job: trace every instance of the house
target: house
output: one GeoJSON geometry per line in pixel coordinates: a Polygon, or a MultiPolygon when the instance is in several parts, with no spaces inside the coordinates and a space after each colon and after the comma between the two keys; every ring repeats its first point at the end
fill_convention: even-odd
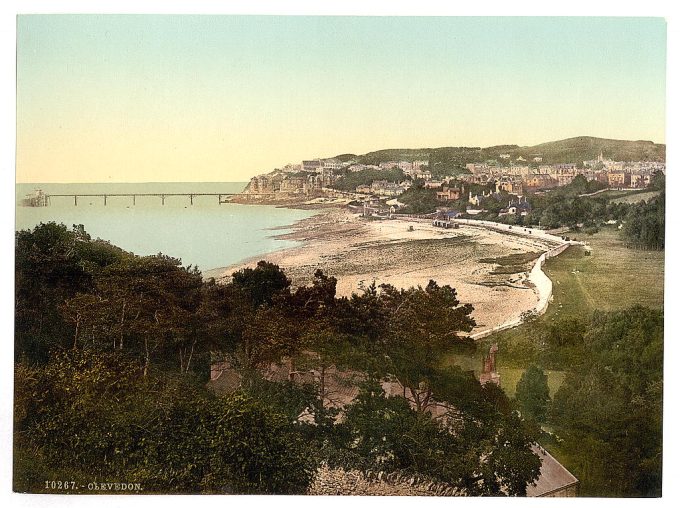
{"type": "Polygon", "coordinates": [[[256,194],[268,194],[280,191],[281,185],[284,178],[287,178],[287,174],[285,177],[278,173],[273,175],[262,175],[251,178],[251,180],[246,192],[256,194]]]}
{"type": "Polygon", "coordinates": [[[454,229],[458,229],[459,225],[448,220],[442,219],[434,219],[432,223],[433,226],[442,228],[447,229],[453,228],[454,229]]]}
{"type": "Polygon", "coordinates": [[[348,172],[358,172],[363,171],[368,168],[365,165],[361,164],[351,164],[347,169],[348,172]]]}
{"type": "MultiPolygon", "coordinates": [[[[359,396],[359,383],[365,379],[365,375],[360,372],[341,369],[331,365],[322,372],[316,369],[300,368],[290,359],[285,359],[279,364],[273,363],[262,369],[261,375],[267,380],[273,382],[291,382],[297,384],[320,383],[322,379],[325,388],[323,398],[324,406],[340,410],[334,422],[341,422],[343,417],[342,410],[359,396]]],[[[527,497],[576,497],[580,481],[539,444],[533,444],[531,450],[541,461],[538,480],[527,486],[527,497]]],[[[211,376],[207,386],[218,395],[232,393],[241,386],[242,378],[226,358],[214,358],[211,364],[211,376]]],[[[316,494],[357,494],[357,477],[350,482],[341,478],[331,477],[324,480],[323,485],[326,490],[315,490],[316,494]]],[[[500,383],[500,378],[496,368],[496,354],[499,348],[494,344],[482,360],[481,383],[500,383]]],[[[394,476],[378,474],[378,478],[388,479],[391,483],[382,484],[378,494],[423,495],[420,491],[399,490],[394,485],[394,476]]],[[[406,397],[406,389],[396,381],[382,380],[381,385],[386,397],[406,397]]],[[[446,418],[453,407],[446,403],[432,405],[426,410],[436,418],[446,418]]],[[[455,491],[434,489],[432,493],[436,495],[457,495],[455,491]]],[[[311,415],[304,410],[297,418],[301,421],[311,421],[311,415]]],[[[406,486],[413,487],[417,482],[412,478],[405,482],[406,486]]],[[[429,488],[437,485],[428,480],[429,488]]],[[[315,353],[305,352],[311,356],[315,353]]]]}
{"type": "Polygon", "coordinates": [[[316,172],[319,168],[323,167],[323,163],[318,159],[314,160],[303,160],[301,165],[303,171],[316,172]]]}
{"type": "Polygon", "coordinates": [[[439,188],[442,186],[443,182],[439,180],[429,180],[424,183],[424,188],[428,189],[432,189],[439,188]]]}
{"type": "Polygon", "coordinates": [[[334,158],[329,158],[331,159],[325,159],[321,160],[322,166],[324,169],[331,170],[338,170],[346,166],[346,164],[334,158]]]}
{"type": "Polygon", "coordinates": [[[446,208],[441,208],[437,210],[437,217],[441,219],[447,220],[451,220],[459,217],[463,214],[460,211],[446,208]]]}
{"type": "Polygon", "coordinates": [[[553,177],[547,174],[533,174],[526,178],[525,183],[527,190],[535,190],[548,188],[555,187],[558,183],[553,177]]]}
{"type": "Polygon", "coordinates": [[[631,173],[630,177],[631,181],[630,182],[630,186],[634,188],[644,188],[648,186],[650,182],[650,176],[638,173],[631,173]]]}
{"type": "Polygon", "coordinates": [[[283,193],[305,193],[306,191],[308,181],[306,177],[302,176],[290,176],[286,175],[281,181],[279,191],[283,193]]]}
{"type": "Polygon", "coordinates": [[[538,480],[533,484],[528,485],[527,490],[527,497],[577,497],[579,480],[572,474],[549,453],[544,448],[537,444],[533,444],[532,449],[533,453],[541,459],[541,466],[538,480]]]}
{"type": "Polygon", "coordinates": [[[522,195],[524,191],[523,183],[519,180],[517,180],[505,177],[501,177],[501,179],[496,181],[496,192],[504,191],[508,193],[518,195],[522,195]]]}
{"type": "Polygon", "coordinates": [[[470,190],[469,194],[468,203],[475,206],[480,206],[480,205],[483,200],[491,195],[491,191],[489,191],[488,195],[484,190],[483,192],[481,196],[481,198],[477,193],[474,197],[471,192],[470,190]]]}
{"type": "Polygon", "coordinates": [[[631,178],[630,173],[623,171],[610,171],[607,175],[608,181],[608,185],[615,188],[626,187],[630,186],[631,182],[631,178]]]}
{"type": "Polygon", "coordinates": [[[528,176],[530,172],[530,167],[527,165],[518,165],[511,163],[510,167],[505,169],[503,173],[506,175],[521,176],[528,176]]]}
{"type": "Polygon", "coordinates": [[[526,216],[531,210],[531,205],[527,202],[525,197],[524,201],[520,199],[521,200],[514,202],[509,202],[508,207],[500,210],[498,214],[500,216],[513,215],[517,215],[526,216]]]}
{"type": "Polygon", "coordinates": [[[378,181],[373,181],[370,188],[371,192],[375,193],[379,195],[390,196],[397,196],[403,193],[405,189],[398,184],[397,183],[389,182],[386,180],[376,180],[378,181]]]}
{"type": "Polygon", "coordinates": [[[437,199],[440,201],[454,201],[460,199],[461,189],[457,188],[451,188],[445,186],[442,191],[437,192],[437,199]]]}

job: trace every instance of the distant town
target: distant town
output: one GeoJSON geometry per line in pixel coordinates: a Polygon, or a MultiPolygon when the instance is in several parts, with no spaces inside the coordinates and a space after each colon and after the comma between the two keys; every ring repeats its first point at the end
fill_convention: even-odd
{"type": "Polygon", "coordinates": [[[616,160],[603,149],[597,156],[588,160],[575,160],[571,162],[545,163],[541,152],[525,156],[499,151],[495,157],[479,162],[457,163],[443,171],[428,159],[388,160],[370,164],[360,162],[361,156],[343,156],[305,160],[297,164],[288,164],[269,173],[253,177],[243,194],[253,199],[264,200],[316,199],[320,201],[345,198],[350,206],[358,206],[366,215],[387,216],[397,213],[430,215],[471,216],[511,223],[539,223],[541,219],[523,220],[532,210],[532,203],[543,196],[558,195],[561,188],[575,185],[589,196],[609,189],[622,190],[641,190],[650,187],[655,175],[665,174],[665,161],[659,157],[645,160],[616,160]]]}
{"type": "Polygon", "coordinates": [[[521,156],[512,161],[508,154],[500,154],[500,160],[491,160],[481,163],[469,163],[464,166],[467,172],[439,179],[433,177],[427,160],[381,162],[377,165],[360,164],[353,161],[342,162],[334,158],[304,160],[298,164],[288,164],[267,174],[256,176],[251,179],[248,192],[261,194],[276,193],[309,195],[325,191],[349,173],[398,169],[403,172],[404,179],[398,182],[383,180],[375,180],[370,184],[359,185],[355,189],[356,193],[395,197],[407,190],[418,180],[423,180],[424,188],[441,190],[437,194],[441,201],[459,200],[460,190],[448,187],[453,184],[472,183],[485,185],[493,183],[497,191],[501,190],[517,195],[568,185],[578,175],[582,175],[589,181],[601,182],[612,188],[640,189],[649,186],[652,174],[658,171],[665,172],[665,162],[647,161],[613,161],[601,152],[597,159],[576,163],[542,164],[542,157],[538,154],[529,162],[521,156]]]}

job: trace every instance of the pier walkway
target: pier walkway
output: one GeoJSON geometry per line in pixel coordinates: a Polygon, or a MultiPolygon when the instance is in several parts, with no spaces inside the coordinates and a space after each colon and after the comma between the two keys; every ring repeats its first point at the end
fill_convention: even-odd
{"type": "Polygon", "coordinates": [[[179,196],[184,197],[188,197],[191,205],[194,205],[194,198],[202,196],[209,196],[218,197],[218,204],[228,203],[232,197],[240,195],[242,193],[104,193],[99,194],[44,194],[44,206],[48,206],[51,202],[51,198],[72,198],[74,206],[78,206],[78,199],[90,197],[103,198],[103,203],[106,207],[108,198],[115,197],[127,197],[132,199],[132,204],[136,206],[136,201],[138,197],[157,197],[161,199],[161,204],[165,205],[166,198],[179,196]]]}

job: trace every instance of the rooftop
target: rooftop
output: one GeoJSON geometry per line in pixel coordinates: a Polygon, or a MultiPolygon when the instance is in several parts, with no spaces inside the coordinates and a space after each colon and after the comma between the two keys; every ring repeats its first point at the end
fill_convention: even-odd
{"type": "Polygon", "coordinates": [[[540,457],[542,461],[539,478],[535,484],[527,486],[527,497],[537,497],[546,496],[570,486],[578,484],[578,479],[573,475],[549,453],[543,448],[535,444],[532,448],[535,454],[540,457]]]}

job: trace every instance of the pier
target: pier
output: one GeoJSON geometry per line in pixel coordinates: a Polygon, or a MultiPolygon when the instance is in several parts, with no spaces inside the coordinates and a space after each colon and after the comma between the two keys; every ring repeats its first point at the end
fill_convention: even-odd
{"type": "Polygon", "coordinates": [[[91,197],[103,199],[103,203],[106,207],[108,198],[115,197],[126,197],[132,199],[132,205],[136,205],[136,201],[138,197],[159,197],[163,206],[167,197],[188,197],[191,205],[194,205],[194,198],[202,196],[210,196],[217,197],[219,204],[228,203],[232,197],[241,193],[107,193],[105,194],[43,194],[43,199],[40,204],[28,205],[29,206],[48,206],[54,197],[72,198],[74,206],[78,206],[78,199],[91,197]]]}

